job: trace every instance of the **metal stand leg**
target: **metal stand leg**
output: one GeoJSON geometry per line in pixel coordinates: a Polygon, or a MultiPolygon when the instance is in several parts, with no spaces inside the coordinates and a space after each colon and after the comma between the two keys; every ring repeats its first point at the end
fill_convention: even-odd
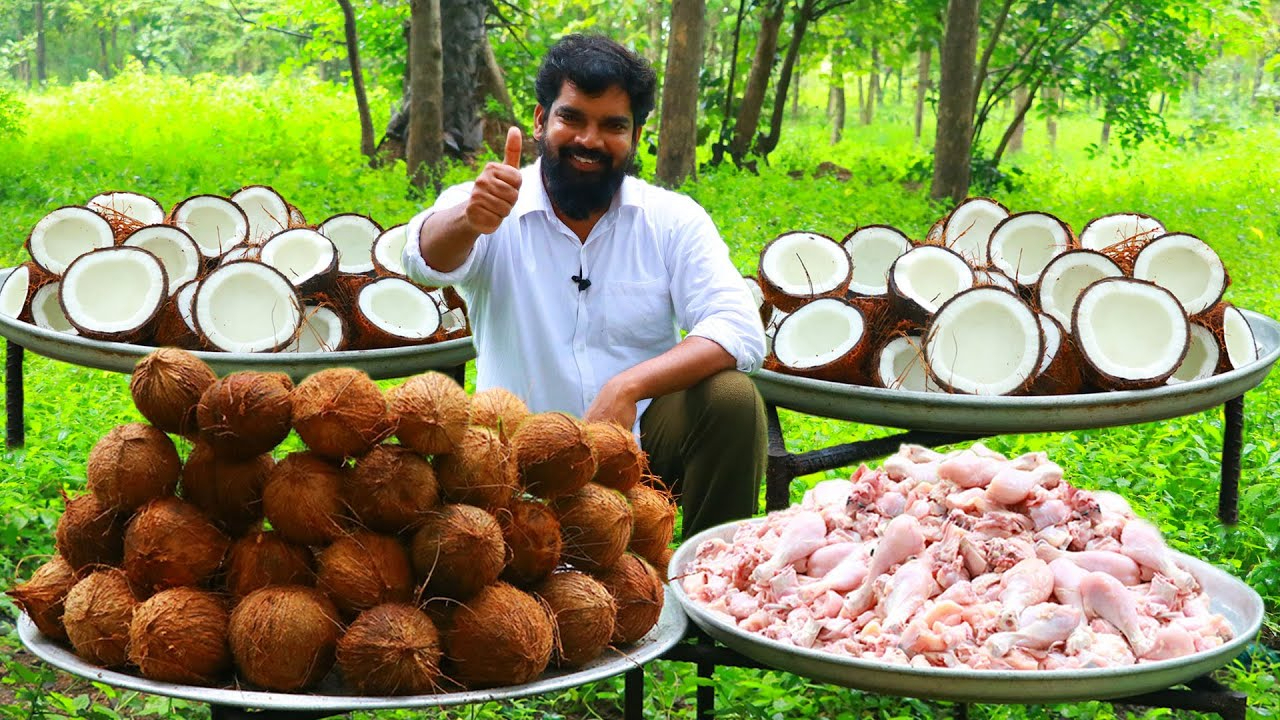
{"type": "MultiPolygon", "coordinates": [[[[696,692],[696,720],[712,720],[715,716],[715,690],[713,684],[707,683],[698,685],[696,692]]],[[[697,662],[696,667],[698,677],[710,681],[714,674],[715,664],[711,662],[697,662]]]]}
{"type": "Polygon", "coordinates": [[[25,442],[25,427],[23,369],[24,348],[12,341],[6,341],[7,349],[5,370],[6,444],[8,448],[21,448],[25,442]]]}
{"type": "Polygon", "coordinates": [[[1238,521],[1239,482],[1241,471],[1241,459],[1243,439],[1244,409],[1244,398],[1241,396],[1228,401],[1224,405],[1223,447],[1221,461],[1221,476],[1218,515],[1224,525],[1235,525],[1238,521]]]}
{"type": "Polygon", "coordinates": [[[465,362],[448,370],[446,373],[456,381],[458,385],[465,388],[466,378],[466,364],[465,362]]]}
{"type": "Polygon", "coordinates": [[[969,703],[957,703],[955,707],[956,709],[956,720],[969,720],[969,703]]]}
{"type": "Polygon", "coordinates": [[[644,671],[642,667],[638,667],[625,673],[624,680],[624,719],[629,720],[643,720],[644,692],[644,671]]]}

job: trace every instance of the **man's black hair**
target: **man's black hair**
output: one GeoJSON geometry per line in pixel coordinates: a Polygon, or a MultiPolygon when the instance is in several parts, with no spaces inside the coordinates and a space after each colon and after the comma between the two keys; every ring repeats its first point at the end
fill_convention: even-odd
{"type": "Polygon", "coordinates": [[[585,93],[592,96],[599,95],[614,86],[620,87],[629,96],[635,128],[641,126],[655,106],[656,74],[646,60],[609,38],[599,35],[570,34],[562,38],[548,50],[536,77],[535,90],[538,103],[548,111],[561,91],[564,81],[568,80],[585,93]]]}

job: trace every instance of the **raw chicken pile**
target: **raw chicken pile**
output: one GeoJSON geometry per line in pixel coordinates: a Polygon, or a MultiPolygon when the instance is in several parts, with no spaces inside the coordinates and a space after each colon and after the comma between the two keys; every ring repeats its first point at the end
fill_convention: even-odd
{"type": "Polygon", "coordinates": [[[861,466],[850,480],[826,480],[807,492],[801,504],[739,527],[731,543],[714,538],[703,543],[681,577],[687,596],[746,631],[801,647],[866,659],[911,666],[1017,670],[1098,668],[1174,658],[1219,646],[1234,635],[1228,620],[1209,610],[1209,600],[1191,574],[1176,564],[1155,526],[1136,517],[1125,500],[1114,493],[1082,491],[1064,482],[1062,468],[1037,452],[1010,460],[978,443],[968,449],[944,455],[920,446],[904,446],[877,471],[861,466]]]}

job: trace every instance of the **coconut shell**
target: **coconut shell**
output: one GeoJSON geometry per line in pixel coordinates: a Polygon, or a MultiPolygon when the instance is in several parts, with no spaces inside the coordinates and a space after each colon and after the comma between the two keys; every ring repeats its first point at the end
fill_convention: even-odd
{"type": "Polygon", "coordinates": [[[363,611],[385,603],[407,602],[412,598],[414,583],[408,555],[403,545],[394,538],[367,532],[357,532],[350,536],[340,538],[319,554],[317,561],[317,583],[345,616],[353,617],[363,611]]]}
{"type": "MultiPolygon", "coordinates": [[[[36,291],[51,282],[56,282],[58,278],[43,269],[33,261],[27,261],[19,266],[9,277],[13,278],[15,274],[25,268],[27,275],[27,288],[21,309],[16,319],[22,322],[34,324],[31,305],[36,291]]],[[[4,283],[0,283],[1,288],[4,283]]]]}
{"type": "Polygon", "coordinates": [[[471,399],[471,424],[490,428],[496,430],[504,437],[510,439],[531,414],[523,400],[504,388],[496,387],[477,392],[471,399]]]}
{"type": "Polygon", "coordinates": [[[590,481],[597,469],[597,462],[583,425],[567,414],[553,412],[533,415],[522,424],[513,441],[519,466],[520,480],[525,490],[540,497],[551,499],[576,491],[590,481]]]}
{"type": "MultiPolygon", "coordinates": [[[[200,282],[198,278],[173,289],[161,305],[156,318],[155,344],[168,347],[163,349],[202,350],[207,349],[195,330],[182,315],[178,298],[187,285],[200,282]]],[[[190,424],[192,433],[199,428],[193,411],[190,424]]],[[[205,260],[202,255],[202,266],[205,260]]],[[[147,418],[155,423],[155,419],[147,418]]]]}
{"type": "Polygon", "coordinates": [[[124,542],[124,569],[138,592],[145,595],[173,587],[202,585],[212,578],[221,567],[230,543],[230,539],[198,510],[194,505],[174,497],[153,500],[137,512],[127,527],[124,542]]]}
{"type": "Polygon", "coordinates": [[[634,524],[629,549],[654,564],[658,564],[673,540],[676,515],[676,505],[670,493],[645,485],[638,485],[624,493],[630,505],[634,524]]]}
{"type": "Polygon", "coordinates": [[[429,462],[413,451],[400,445],[383,443],[377,446],[357,461],[352,469],[346,473],[343,495],[348,506],[363,526],[377,532],[393,534],[415,528],[422,523],[428,513],[440,504],[440,493],[435,471],[429,462]]]}
{"type": "MultiPolygon", "coordinates": [[[[765,303],[789,313],[813,300],[828,297],[843,297],[847,290],[852,276],[853,267],[851,261],[845,275],[836,288],[826,292],[811,294],[796,295],[785,292],[767,276],[763,269],[764,258],[769,247],[783,237],[792,235],[794,231],[787,231],[774,238],[762,248],[756,278],[764,298],[765,303]]],[[[833,238],[819,233],[807,233],[823,238],[832,243],[837,243],[833,238]]]]}
{"type": "Polygon", "coordinates": [[[124,532],[124,523],[118,512],[104,505],[91,493],[72,499],[65,499],[65,511],[59,519],[55,533],[55,541],[58,552],[74,570],[79,571],[94,565],[116,566],[120,564],[123,556],[124,532]]]}
{"type": "Polygon", "coordinates": [[[181,461],[172,440],[158,428],[144,423],[130,423],[117,426],[95,444],[90,453],[86,465],[87,487],[106,506],[124,512],[132,511],[153,499],[173,494],[181,469],[181,461]]]}
{"type": "Polygon", "coordinates": [[[286,541],[278,532],[256,529],[233,543],[227,556],[226,590],[237,601],[254,591],[268,586],[299,585],[311,586],[315,584],[314,559],[310,548],[286,541]]]}
{"type": "Polygon", "coordinates": [[[378,386],[362,371],[349,368],[329,368],[311,375],[294,389],[292,395],[292,421],[295,430],[313,452],[333,460],[362,456],[393,432],[394,428],[384,396],[378,386]]]}
{"type": "Polygon", "coordinates": [[[578,491],[553,500],[550,505],[560,521],[564,547],[563,558],[577,568],[590,571],[608,567],[616,563],[626,550],[632,535],[633,521],[630,507],[622,493],[589,482],[578,491]]]}
{"type": "MultiPolygon", "coordinates": [[[[1214,371],[1215,374],[1224,373],[1234,369],[1227,349],[1225,325],[1227,311],[1239,313],[1238,308],[1227,302],[1219,301],[1203,312],[1190,318],[1190,322],[1203,326],[1212,333],[1219,347],[1219,361],[1214,371]]],[[[1251,327],[1249,332],[1253,332],[1251,327]]],[[[1255,347],[1257,346],[1255,337],[1255,347]]]]}
{"type": "Polygon", "coordinates": [[[279,373],[263,373],[251,371],[243,371],[230,374],[211,385],[201,397],[196,411],[202,437],[209,442],[221,457],[248,459],[270,451],[286,437],[290,429],[292,383],[287,375],[279,373]]]}
{"type": "Polygon", "coordinates": [[[279,462],[271,472],[263,496],[263,510],[273,528],[286,539],[302,545],[322,545],[345,534],[347,512],[342,497],[343,479],[344,472],[342,468],[310,452],[292,452],[279,462]]]}
{"type": "Polygon", "coordinates": [[[230,645],[240,677],[255,685],[270,690],[290,692],[313,686],[321,680],[332,666],[341,627],[336,607],[324,594],[313,588],[294,586],[261,588],[243,599],[232,612],[230,624],[230,645]]]}
{"type": "Polygon", "coordinates": [[[643,637],[657,622],[661,614],[665,596],[661,576],[648,562],[634,554],[626,554],[617,563],[594,575],[609,591],[618,606],[613,642],[619,644],[633,643],[643,637]]]}
{"type": "Polygon", "coordinates": [[[588,575],[578,572],[571,571],[554,574],[533,590],[533,594],[545,603],[550,610],[555,627],[556,649],[553,660],[559,667],[579,667],[596,658],[610,642],[613,635],[617,610],[614,599],[603,585],[588,575]]]}
{"type": "MultiPolygon", "coordinates": [[[[1028,391],[1029,395],[1050,395],[1071,394],[1079,392],[1083,385],[1082,360],[1072,338],[1056,319],[1046,314],[1041,314],[1042,319],[1056,326],[1059,334],[1059,345],[1053,357],[1048,360],[1048,365],[1036,375],[1028,391]]],[[[1044,351],[1048,353],[1048,346],[1046,342],[1044,351]]],[[[1044,365],[1045,359],[1040,364],[1044,365]]]]}
{"type": "Polygon", "coordinates": [[[181,484],[183,497],[204,512],[213,522],[233,536],[243,534],[263,517],[262,501],[265,485],[276,464],[268,453],[246,460],[222,459],[205,441],[196,441],[181,472],[181,484]]]}
{"type": "Polygon", "coordinates": [[[563,548],[560,524],[553,511],[541,501],[518,499],[497,513],[510,558],[502,574],[503,579],[520,587],[526,587],[542,580],[551,574],[560,563],[563,548]]]}
{"type": "Polygon", "coordinates": [[[429,372],[412,377],[388,393],[388,401],[391,413],[397,423],[396,436],[403,445],[423,454],[434,455],[451,453],[464,436],[470,418],[470,402],[464,389],[448,376],[437,372],[429,372]]]}
{"type": "Polygon", "coordinates": [[[64,603],[66,596],[78,580],[75,569],[60,555],[55,555],[52,559],[40,566],[27,582],[14,586],[6,592],[28,616],[44,636],[53,640],[66,640],[67,636],[63,623],[64,603]]]}
{"type": "Polygon", "coordinates": [[[506,562],[506,549],[500,525],[493,515],[478,507],[454,504],[447,505],[432,513],[414,535],[411,546],[411,560],[418,579],[425,582],[427,597],[440,596],[465,600],[497,580],[506,562]]]}
{"type": "Polygon", "coordinates": [[[452,677],[470,688],[479,688],[524,684],[536,679],[549,664],[554,642],[554,628],[547,609],[533,597],[506,583],[499,582],[487,587],[455,612],[452,627],[446,638],[446,653],[453,667],[452,677]]]}
{"type": "Polygon", "coordinates": [[[130,628],[129,660],[138,666],[143,676],[158,681],[192,685],[213,685],[231,670],[231,655],[228,651],[228,612],[224,601],[215,593],[188,587],[181,587],[160,592],[135,608],[130,628]]]}
{"type": "Polygon", "coordinates": [[[510,503],[516,493],[518,480],[516,458],[511,446],[495,431],[485,427],[474,426],[469,428],[457,444],[453,453],[442,456],[436,462],[436,476],[444,497],[452,502],[463,503],[491,509],[501,508],[510,503]]]}
{"type": "MultiPolygon", "coordinates": [[[[187,436],[193,435],[197,430],[197,407],[202,395],[217,379],[215,373],[201,360],[185,350],[165,346],[149,354],[136,364],[130,382],[130,391],[135,405],[145,418],[162,431],[187,436]]],[[[174,301],[176,294],[169,300],[174,301]]]]}
{"type": "Polygon", "coordinates": [[[593,481],[603,486],[625,492],[640,482],[646,468],[646,458],[630,429],[611,422],[593,422],[586,425],[587,438],[597,459],[597,468],[593,481]]]}
{"type": "Polygon", "coordinates": [[[138,604],[125,573],[113,568],[92,573],[76,584],[66,596],[63,621],[69,639],[77,654],[92,664],[107,667],[123,666],[128,660],[128,646],[132,616],[138,604]]]}
{"type": "Polygon", "coordinates": [[[442,656],[441,637],[435,625],[424,612],[409,604],[384,604],[361,613],[339,640],[336,653],[337,663],[347,683],[364,695],[393,695],[426,694],[438,691],[442,656]]]}

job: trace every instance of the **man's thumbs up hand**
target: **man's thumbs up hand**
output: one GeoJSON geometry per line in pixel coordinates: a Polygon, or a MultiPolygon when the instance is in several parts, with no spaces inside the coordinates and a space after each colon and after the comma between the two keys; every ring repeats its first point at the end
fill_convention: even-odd
{"type": "Polygon", "coordinates": [[[478,234],[492,234],[510,213],[517,199],[522,180],[519,168],[522,145],[522,135],[519,128],[513,126],[508,132],[502,163],[491,162],[487,164],[475,182],[466,210],[467,221],[478,234]]]}
{"type": "Polygon", "coordinates": [[[514,168],[519,168],[523,143],[521,130],[514,126],[509,129],[505,145],[504,164],[514,168]]]}

